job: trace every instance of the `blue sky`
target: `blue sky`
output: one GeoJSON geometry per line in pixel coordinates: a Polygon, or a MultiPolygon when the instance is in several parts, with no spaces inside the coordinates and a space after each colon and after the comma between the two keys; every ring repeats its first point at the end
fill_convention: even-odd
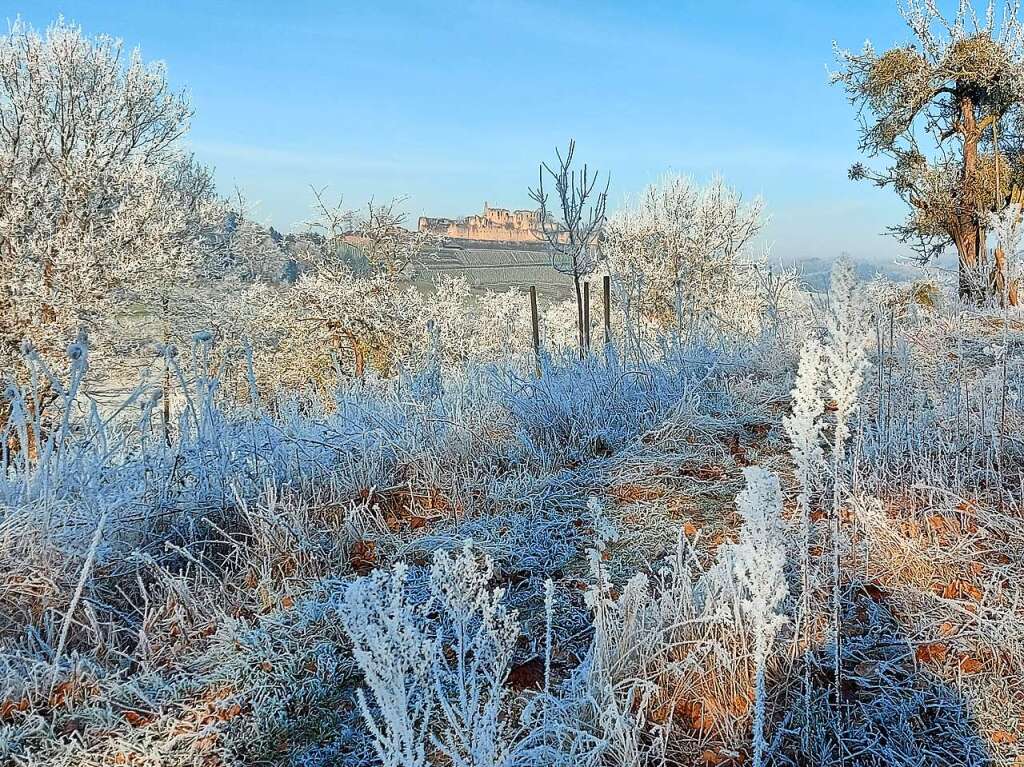
{"type": "Polygon", "coordinates": [[[308,218],[312,184],[343,194],[348,205],[406,194],[409,215],[466,215],[489,203],[511,207],[528,206],[527,187],[536,180],[536,164],[573,135],[581,158],[612,175],[611,203],[617,206],[669,169],[705,179],[718,170],[747,195],[763,194],[773,219],[766,235],[776,257],[833,257],[846,250],[858,258],[889,261],[906,252],[883,232],[903,215],[891,193],[846,180],[846,168],[859,157],[853,112],[840,90],[827,84],[833,41],[858,49],[867,37],[881,47],[907,38],[893,0],[732,2],[462,2],[262,0],[0,0],[0,18],[20,17],[40,28],[62,14],[91,33],[108,33],[140,47],[145,58],[166,60],[174,86],[188,88],[196,111],[189,140],[198,157],[215,167],[222,191],[238,186],[258,206],[258,217],[286,231],[308,218]]]}

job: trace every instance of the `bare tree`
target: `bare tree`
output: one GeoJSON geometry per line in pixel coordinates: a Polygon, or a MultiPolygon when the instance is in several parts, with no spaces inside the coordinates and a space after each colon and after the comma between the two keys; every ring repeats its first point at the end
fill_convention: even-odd
{"type": "Polygon", "coordinates": [[[440,240],[434,235],[418,231],[411,231],[405,228],[406,214],[397,208],[406,198],[397,198],[382,204],[375,203],[372,199],[367,203],[367,215],[360,223],[357,232],[361,241],[361,248],[372,270],[383,271],[394,276],[408,273],[414,266],[414,262],[437,246],[440,240]]]}
{"type": "Polygon", "coordinates": [[[586,341],[582,279],[594,271],[600,258],[599,241],[601,230],[606,218],[607,195],[611,177],[607,177],[603,189],[598,187],[600,172],[591,172],[585,163],[581,169],[572,168],[575,150],[575,140],[570,140],[565,156],[556,148],[557,169],[553,169],[546,163],[540,163],[538,188],[529,190],[530,197],[539,205],[541,233],[550,248],[553,267],[560,272],[572,276],[576,298],[579,351],[582,359],[586,352],[586,341]],[[553,219],[549,205],[549,195],[545,188],[545,176],[549,176],[553,182],[558,201],[560,221],[553,219]]]}

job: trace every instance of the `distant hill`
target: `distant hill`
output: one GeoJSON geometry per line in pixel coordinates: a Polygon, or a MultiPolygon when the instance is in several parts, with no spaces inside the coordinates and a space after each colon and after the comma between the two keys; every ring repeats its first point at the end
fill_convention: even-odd
{"type": "MultiPolygon", "coordinates": [[[[801,276],[805,288],[815,292],[828,291],[831,270],[835,259],[822,258],[818,257],[779,262],[780,267],[795,268],[801,276]]],[[[880,276],[896,281],[908,281],[922,276],[921,268],[913,264],[886,263],[863,261],[855,261],[854,264],[857,275],[861,280],[868,281],[880,276]]]]}

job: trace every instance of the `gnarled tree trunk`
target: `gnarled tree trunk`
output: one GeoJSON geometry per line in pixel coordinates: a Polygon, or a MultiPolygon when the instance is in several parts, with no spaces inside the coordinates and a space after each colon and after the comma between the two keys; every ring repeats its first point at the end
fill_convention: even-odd
{"type": "Polygon", "coordinates": [[[981,135],[975,115],[975,104],[971,95],[965,94],[960,97],[960,118],[959,131],[963,140],[963,163],[958,208],[954,214],[950,232],[958,254],[959,276],[959,297],[981,303],[986,299],[987,282],[982,273],[982,268],[985,257],[985,234],[978,208],[978,192],[979,188],[978,165],[979,154],[978,147],[981,135]]]}

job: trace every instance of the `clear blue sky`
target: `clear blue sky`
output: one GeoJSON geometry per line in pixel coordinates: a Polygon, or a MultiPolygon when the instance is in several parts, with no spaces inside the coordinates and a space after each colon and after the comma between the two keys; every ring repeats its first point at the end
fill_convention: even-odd
{"type": "Polygon", "coordinates": [[[857,49],[869,36],[879,47],[907,39],[893,0],[730,2],[450,2],[311,0],[0,0],[0,16],[44,26],[61,14],[91,33],[107,32],[141,48],[144,58],[166,60],[173,83],[189,90],[196,111],[189,140],[198,156],[215,167],[224,192],[237,185],[258,205],[258,217],[284,231],[309,217],[310,185],[327,186],[351,204],[405,194],[410,215],[466,215],[489,203],[512,207],[529,205],[526,188],[536,180],[536,163],[574,135],[580,157],[612,175],[611,200],[615,206],[669,169],[705,178],[718,169],[747,195],[763,194],[773,219],[767,234],[777,257],[834,256],[845,249],[857,258],[891,260],[905,251],[882,233],[903,215],[891,193],[846,180],[846,168],[857,159],[854,114],[840,90],[827,85],[832,40],[857,49]]]}

